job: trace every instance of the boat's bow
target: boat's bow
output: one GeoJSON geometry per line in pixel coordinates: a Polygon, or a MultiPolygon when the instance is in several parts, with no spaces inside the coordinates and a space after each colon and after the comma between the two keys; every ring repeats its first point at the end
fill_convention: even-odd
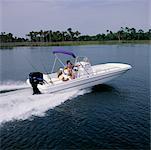
{"type": "Polygon", "coordinates": [[[103,64],[92,66],[93,70],[94,73],[107,72],[105,73],[112,72],[122,72],[123,71],[124,72],[131,69],[132,68],[131,65],[127,64],[119,63],[105,63],[107,64],[103,64]]]}
{"type": "Polygon", "coordinates": [[[122,70],[129,70],[133,67],[132,66],[128,64],[118,63],[107,63],[106,65],[112,68],[118,68],[122,70]]]}

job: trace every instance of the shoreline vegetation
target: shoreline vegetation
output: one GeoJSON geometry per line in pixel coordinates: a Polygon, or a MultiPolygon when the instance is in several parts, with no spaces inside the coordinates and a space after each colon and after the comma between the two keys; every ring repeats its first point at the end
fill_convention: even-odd
{"type": "Polygon", "coordinates": [[[26,38],[18,37],[15,36],[11,33],[9,33],[1,32],[0,37],[0,48],[7,48],[23,46],[27,46],[31,47],[34,46],[63,46],[82,45],[90,45],[109,44],[151,44],[151,29],[147,30],[146,32],[141,29],[137,30],[134,28],[124,27],[126,28],[121,27],[119,31],[115,32],[109,31],[111,30],[106,30],[106,33],[99,34],[93,35],[83,35],[78,31],[73,31],[72,28],[69,28],[65,31],[54,31],[50,30],[46,31],[41,30],[39,31],[32,31],[27,34],[26,33],[26,38]]]}
{"type": "Polygon", "coordinates": [[[113,40],[115,41],[111,40],[113,41],[71,41],[55,42],[16,42],[2,43],[0,44],[0,48],[22,47],[36,47],[41,46],[39,47],[46,46],[71,46],[86,45],[111,45],[120,44],[118,45],[123,44],[151,44],[151,40],[128,40],[130,41],[123,40],[119,42],[118,40],[113,40]]]}

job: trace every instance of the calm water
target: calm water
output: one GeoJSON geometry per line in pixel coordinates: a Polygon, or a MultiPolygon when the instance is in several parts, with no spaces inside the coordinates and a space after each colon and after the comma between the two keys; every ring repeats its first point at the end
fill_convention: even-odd
{"type": "MultiPolygon", "coordinates": [[[[54,149],[132,149],[150,149],[150,98],[149,71],[150,45],[111,45],[107,46],[99,45],[95,46],[66,46],[61,48],[72,51],[77,55],[89,57],[93,65],[96,64],[110,62],[121,62],[131,64],[133,68],[122,76],[105,84],[96,86],[91,88],[79,91],[73,91],[64,93],[50,94],[46,94],[35,96],[31,95],[32,91],[28,88],[24,81],[28,75],[28,73],[33,71],[50,72],[54,58],[51,51],[58,47],[37,47],[33,48],[23,47],[11,49],[0,50],[0,92],[0,121],[1,149],[11,150],[14,149],[33,149],[37,150],[54,149]]],[[[63,60],[69,59],[61,56],[63,60]]]]}

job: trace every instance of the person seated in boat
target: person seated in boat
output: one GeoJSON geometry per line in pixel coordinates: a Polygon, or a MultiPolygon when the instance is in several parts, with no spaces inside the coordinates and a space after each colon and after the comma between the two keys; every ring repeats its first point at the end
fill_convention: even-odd
{"type": "Polygon", "coordinates": [[[75,79],[75,74],[74,76],[73,67],[74,67],[72,63],[71,64],[70,60],[67,61],[67,66],[63,69],[59,70],[58,74],[58,78],[63,81],[67,81],[73,79],[75,79]]]}
{"type": "Polygon", "coordinates": [[[67,60],[66,64],[67,62],[67,66],[63,69],[66,70],[67,68],[68,76],[70,76],[71,79],[75,79],[75,75],[73,70],[74,66],[71,62],[70,60],[67,60]]]}
{"type": "Polygon", "coordinates": [[[74,66],[73,68],[73,72],[72,70],[74,77],[74,79],[78,77],[78,66],[74,66]]]}
{"type": "Polygon", "coordinates": [[[63,81],[68,81],[69,79],[70,78],[62,73],[60,73],[59,75],[58,73],[58,78],[63,81]]]}
{"type": "Polygon", "coordinates": [[[60,69],[58,72],[58,78],[63,81],[66,81],[71,80],[71,76],[70,76],[68,71],[67,68],[65,69],[60,69]]]}
{"type": "Polygon", "coordinates": [[[68,70],[70,78],[73,79],[77,78],[79,65],[73,65],[70,61],[69,59],[67,62],[67,66],[64,68],[68,70]]]}

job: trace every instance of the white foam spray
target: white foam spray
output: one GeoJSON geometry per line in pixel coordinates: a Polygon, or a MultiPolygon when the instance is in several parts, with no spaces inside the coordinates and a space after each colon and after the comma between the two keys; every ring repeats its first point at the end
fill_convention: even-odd
{"type": "MultiPolygon", "coordinates": [[[[2,124],[9,121],[18,120],[23,120],[31,118],[33,116],[44,116],[47,110],[54,108],[54,107],[59,105],[69,99],[71,99],[84,94],[90,92],[90,89],[81,90],[67,91],[60,93],[46,94],[36,95],[32,95],[32,89],[28,88],[28,89],[17,90],[12,92],[8,92],[6,93],[0,94],[0,124],[2,124]]],[[[7,85],[5,86],[5,90],[12,89],[15,87],[15,89],[17,88],[16,85],[12,85],[12,84],[7,88],[6,89],[7,85]]],[[[20,83],[20,85],[18,88],[24,87],[25,86],[23,82],[22,87],[20,83]]]]}
{"type": "Polygon", "coordinates": [[[6,82],[0,82],[0,92],[12,90],[17,90],[27,88],[30,86],[25,83],[26,82],[20,81],[8,81],[6,82]]]}

